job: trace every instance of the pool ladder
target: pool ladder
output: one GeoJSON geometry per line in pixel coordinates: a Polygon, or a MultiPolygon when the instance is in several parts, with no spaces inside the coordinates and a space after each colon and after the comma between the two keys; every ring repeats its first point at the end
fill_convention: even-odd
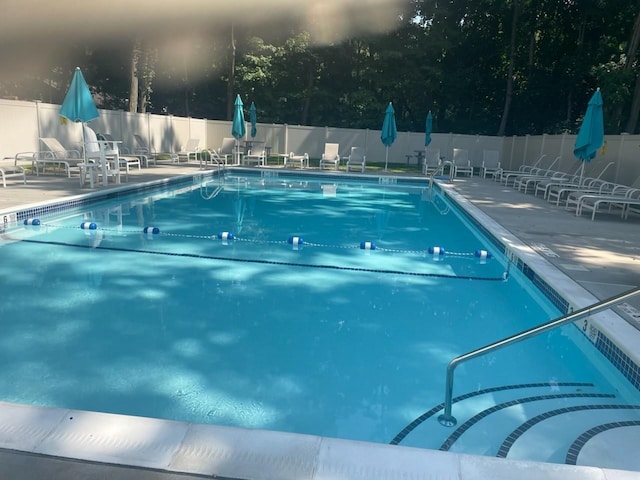
{"type": "MultiPolygon", "coordinates": [[[[572,313],[562,316],[540,325],[456,357],[450,361],[447,367],[446,376],[444,411],[437,419],[444,426],[451,427],[456,425],[457,421],[452,414],[452,400],[454,376],[455,369],[459,364],[476,357],[481,356],[494,351],[513,344],[533,337],[570,323],[586,318],[596,313],[610,308],[623,301],[636,295],[640,294],[640,288],[637,288],[596,303],[572,313]]],[[[585,322],[584,330],[588,324],[585,322]]]]}
{"type": "MultiPolygon", "coordinates": [[[[219,159],[215,157],[211,154],[209,150],[201,150],[199,155],[200,163],[199,167],[201,171],[203,168],[203,154],[206,153],[209,155],[209,161],[217,167],[218,175],[219,177],[222,173],[222,166],[224,166],[219,160],[219,159]]],[[[205,162],[205,167],[206,165],[206,160],[205,162]]]]}
{"type": "Polygon", "coordinates": [[[434,183],[435,177],[438,173],[444,174],[445,167],[449,166],[449,183],[453,183],[453,181],[455,174],[455,165],[450,161],[444,161],[432,172],[429,177],[430,181],[430,189],[432,188],[434,183]]]}
{"type": "Polygon", "coordinates": [[[440,192],[435,192],[430,188],[423,190],[422,200],[428,202],[433,205],[437,212],[441,215],[445,215],[449,213],[450,208],[440,192]]]}

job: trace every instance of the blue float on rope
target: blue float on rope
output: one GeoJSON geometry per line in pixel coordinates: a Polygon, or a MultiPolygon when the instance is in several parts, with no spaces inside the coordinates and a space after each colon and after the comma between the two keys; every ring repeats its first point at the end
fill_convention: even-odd
{"type": "Polygon", "coordinates": [[[97,229],[97,224],[94,222],[82,222],[80,226],[81,229],[89,230],[93,230],[97,229]]]}
{"type": "Polygon", "coordinates": [[[485,250],[476,250],[474,254],[476,258],[477,257],[483,259],[485,259],[492,258],[492,254],[489,252],[485,250]]]}
{"type": "Polygon", "coordinates": [[[432,246],[434,247],[429,247],[428,250],[429,253],[437,256],[442,255],[444,255],[446,252],[444,248],[437,246],[432,246]]]}
{"type": "Polygon", "coordinates": [[[234,237],[233,233],[229,232],[219,232],[217,236],[218,239],[225,240],[233,240],[234,238],[234,237]]]}
{"type": "Polygon", "coordinates": [[[143,233],[148,234],[159,234],[160,232],[159,228],[157,227],[152,227],[148,226],[143,228],[143,233]]]}
{"type": "Polygon", "coordinates": [[[25,219],[23,223],[25,225],[40,225],[40,220],[36,218],[28,218],[30,219],[25,219]]]}
{"type": "Polygon", "coordinates": [[[300,237],[294,236],[290,236],[288,239],[288,244],[290,244],[294,246],[294,247],[298,246],[302,246],[304,243],[303,239],[300,237]]]}
{"type": "Polygon", "coordinates": [[[367,250],[374,250],[376,249],[376,245],[374,242],[364,241],[360,243],[360,249],[367,250]]]}

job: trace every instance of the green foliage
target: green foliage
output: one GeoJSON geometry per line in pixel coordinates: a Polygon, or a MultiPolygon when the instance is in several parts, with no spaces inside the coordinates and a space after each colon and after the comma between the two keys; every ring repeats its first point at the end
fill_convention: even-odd
{"type": "MultiPolygon", "coordinates": [[[[433,111],[435,132],[448,132],[494,134],[500,124],[505,104],[514,4],[518,9],[513,76],[513,92],[506,130],[506,135],[552,133],[576,130],[594,88],[601,87],[605,101],[606,133],[618,133],[629,117],[639,66],[637,60],[628,64],[626,56],[636,17],[640,7],[637,0],[450,0],[407,0],[408,10],[398,12],[395,29],[380,35],[357,35],[333,45],[316,45],[311,34],[294,26],[258,30],[240,26],[235,29],[236,48],[233,88],[248,105],[253,101],[257,105],[259,122],[380,129],[386,103],[393,102],[399,131],[423,131],[426,113],[433,111]]],[[[163,62],[154,57],[147,60],[145,89],[152,102],[152,112],[225,119],[231,56],[227,32],[216,31],[199,36],[185,55],[198,59],[197,63],[163,62]]],[[[21,97],[60,101],[65,89],[64,80],[76,65],[86,65],[86,78],[106,108],[126,108],[129,84],[130,44],[120,44],[70,48],[65,64],[51,66],[47,81],[58,86],[54,94],[36,86],[38,78],[25,78],[21,87],[30,86],[21,97]]],[[[18,87],[2,82],[0,92],[10,96],[18,87]]]]}

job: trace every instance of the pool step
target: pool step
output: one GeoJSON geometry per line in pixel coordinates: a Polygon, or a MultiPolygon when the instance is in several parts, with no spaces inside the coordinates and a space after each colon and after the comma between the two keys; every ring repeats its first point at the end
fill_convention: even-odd
{"type": "Polygon", "coordinates": [[[556,463],[580,464],[580,449],[592,438],[602,432],[623,426],[640,428],[640,405],[626,405],[613,393],[599,393],[593,384],[570,382],[535,383],[504,386],[481,390],[454,398],[452,412],[458,423],[453,427],[441,426],[437,419],[443,408],[442,404],[436,406],[413,421],[397,434],[391,443],[447,451],[523,460],[531,460],[556,463]]]}

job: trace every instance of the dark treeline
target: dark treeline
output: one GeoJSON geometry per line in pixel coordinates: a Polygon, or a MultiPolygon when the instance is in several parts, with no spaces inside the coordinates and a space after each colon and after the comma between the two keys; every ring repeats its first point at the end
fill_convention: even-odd
{"type": "Polygon", "coordinates": [[[286,27],[227,25],[193,35],[169,62],[166,50],[155,47],[153,37],[120,35],[120,41],[69,45],[62,60],[49,67],[46,74],[30,75],[0,84],[0,95],[60,104],[75,65],[80,65],[101,107],[215,119],[230,119],[233,98],[239,92],[247,106],[253,101],[258,109],[258,122],[379,129],[387,102],[394,103],[399,131],[423,131],[426,112],[432,110],[435,132],[511,135],[576,132],[590,95],[600,86],[604,97],[606,133],[637,132],[640,107],[640,65],[636,56],[640,39],[640,0],[412,0],[395,13],[397,27],[382,34],[360,34],[332,44],[317,44],[309,33],[294,25],[286,27]]]}

